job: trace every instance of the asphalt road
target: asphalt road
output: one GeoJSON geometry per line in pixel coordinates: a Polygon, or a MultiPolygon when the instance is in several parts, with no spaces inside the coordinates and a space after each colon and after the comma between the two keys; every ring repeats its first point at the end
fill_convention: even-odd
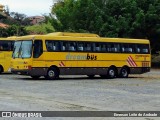
{"type": "Polygon", "coordinates": [[[4,74],[0,75],[0,111],[86,111],[84,110],[91,111],[160,111],[160,70],[153,70],[149,73],[138,75],[130,75],[129,78],[125,79],[118,78],[114,79],[102,79],[97,76],[96,78],[90,79],[85,76],[59,76],[62,77],[58,80],[50,81],[43,78],[38,80],[34,80],[27,76],[16,75],[8,74],[4,74]]]}

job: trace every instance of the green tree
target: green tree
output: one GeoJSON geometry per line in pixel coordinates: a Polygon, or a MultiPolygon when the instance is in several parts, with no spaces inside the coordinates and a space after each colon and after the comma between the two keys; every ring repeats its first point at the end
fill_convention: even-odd
{"type": "Polygon", "coordinates": [[[85,32],[97,33],[101,36],[112,37],[118,37],[141,38],[147,38],[151,40],[151,43],[154,48],[160,48],[160,46],[158,47],[160,40],[159,41],[160,33],[160,1],[158,0],[62,0],[53,5],[52,10],[52,16],[54,16],[55,17],[50,17],[50,20],[56,31],[62,31],[85,32]]]}
{"type": "Polygon", "coordinates": [[[20,36],[27,35],[28,34],[24,27],[19,26],[15,25],[11,25],[13,26],[9,26],[8,28],[0,28],[0,37],[4,37],[15,36],[20,36]]]}
{"type": "Polygon", "coordinates": [[[52,25],[50,24],[52,23],[47,22],[49,23],[43,23],[31,26],[29,26],[25,27],[26,31],[30,34],[45,34],[50,33],[55,31],[52,25]]]}

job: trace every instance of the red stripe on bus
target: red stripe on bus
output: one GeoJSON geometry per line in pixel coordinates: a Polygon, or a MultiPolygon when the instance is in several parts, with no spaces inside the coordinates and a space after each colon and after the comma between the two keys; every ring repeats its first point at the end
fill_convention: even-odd
{"type": "Polygon", "coordinates": [[[128,56],[132,59],[132,63],[133,62],[135,67],[137,67],[137,65],[133,58],[131,57],[133,56],[128,56]]]}
{"type": "Polygon", "coordinates": [[[61,61],[61,63],[64,67],[66,65],[61,61]]]}
{"type": "Polygon", "coordinates": [[[129,56],[128,58],[129,62],[131,63],[134,68],[135,66],[135,65],[131,58],[129,56]]]}
{"type": "Polygon", "coordinates": [[[132,65],[128,59],[127,58],[127,62],[132,68],[132,65]]]}

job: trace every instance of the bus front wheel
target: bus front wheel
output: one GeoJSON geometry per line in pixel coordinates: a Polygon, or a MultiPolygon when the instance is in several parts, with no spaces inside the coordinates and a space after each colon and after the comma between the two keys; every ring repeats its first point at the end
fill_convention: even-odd
{"type": "Polygon", "coordinates": [[[48,74],[44,77],[49,80],[54,80],[58,78],[59,77],[59,73],[57,69],[54,67],[52,67],[48,69],[47,73],[48,74]]]}

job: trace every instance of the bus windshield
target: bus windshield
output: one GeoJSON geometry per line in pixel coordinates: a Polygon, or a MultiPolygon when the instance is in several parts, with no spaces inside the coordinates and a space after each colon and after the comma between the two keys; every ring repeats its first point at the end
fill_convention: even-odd
{"type": "Polygon", "coordinates": [[[15,58],[30,58],[32,54],[32,41],[16,41],[14,45],[14,49],[12,57],[15,58]]]}

